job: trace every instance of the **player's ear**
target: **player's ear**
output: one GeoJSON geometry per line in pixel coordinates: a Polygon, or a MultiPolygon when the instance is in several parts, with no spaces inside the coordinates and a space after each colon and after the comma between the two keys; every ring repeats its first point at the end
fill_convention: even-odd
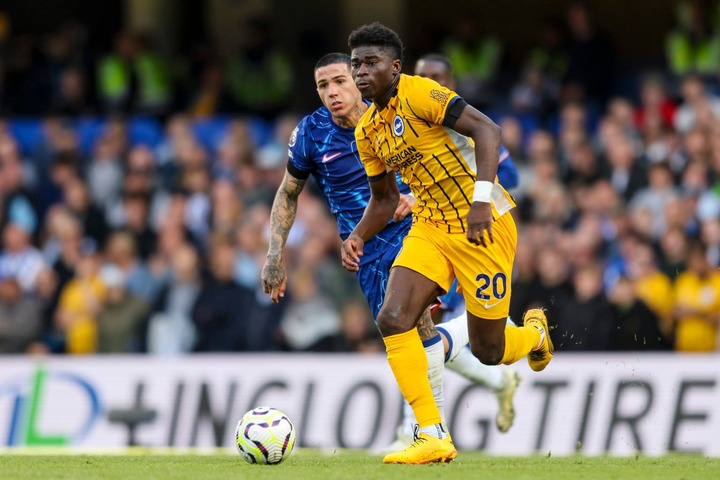
{"type": "Polygon", "coordinates": [[[394,59],[392,63],[392,71],[393,75],[397,75],[401,73],[402,65],[401,60],[397,59],[394,59]]]}

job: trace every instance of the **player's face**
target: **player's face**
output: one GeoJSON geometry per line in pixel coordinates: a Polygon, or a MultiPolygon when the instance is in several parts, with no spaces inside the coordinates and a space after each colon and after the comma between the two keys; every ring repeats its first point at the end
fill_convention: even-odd
{"type": "Polygon", "coordinates": [[[454,91],[455,84],[449,70],[446,65],[441,62],[433,60],[419,60],[416,64],[414,73],[416,75],[429,78],[454,91]]]}
{"type": "Polygon", "coordinates": [[[315,72],[315,78],[317,91],[323,104],[330,112],[333,117],[347,117],[350,112],[362,101],[361,96],[351,76],[350,70],[346,64],[342,63],[337,63],[318,68],[315,72]]]}
{"type": "Polygon", "coordinates": [[[400,72],[401,64],[400,60],[392,58],[388,51],[376,46],[363,46],[352,50],[351,57],[351,65],[352,75],[358,88],[364,97],[370,100],[374,101],[383,99],[386,95],[395,78],[400,72]]]}

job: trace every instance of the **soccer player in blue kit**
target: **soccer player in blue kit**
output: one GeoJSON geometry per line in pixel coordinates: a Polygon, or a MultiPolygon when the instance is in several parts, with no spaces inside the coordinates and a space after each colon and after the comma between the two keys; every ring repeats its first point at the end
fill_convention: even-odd
{"type": "MultiPolygon", "coordinates": [[[[292,135],[289,144],[289,160],[284,178],[276,194],[271,213],[270,238],[266,262],[262,271],[262,282],[264,290],[276,304],[285,293],[287,274],[283,260],[283,250],[296,216],[298,198],[309,176],[313,174],[336,220],[340,236],[345,239],[362,217],[370,197],[370,190],[366,173],[358,155],[354,134],[355,126],[368,107],[351,77],[349,56],[342,53],[332,53],[320,58],[314,71],[317,90],[324,106],[303,118],[292,135]]],[[[409,215],[414,201],[407,186],[396,176],[401,197],[393,219],[383,230],[365,244],[364,253],[357,276],[375,319],[382,304],[391,266],[412,223],[409,215]]],[[[428,374],[436,403],[443,413],[442,374],[444,361],[453,359],[468,340],[466,320],[464,315],[443,324],[443,336],[438,333],[427,310],[417,326],[428,358],[428,374]]],[[[494,390],[500,406],[496,420],[498,428],[506,432],[513,420],[512,400],[517,384],[516,376],[494,390]]],[[[483,374],[475,371],[491,369],[475,359],[474,365],[459,373],[477,383],[482,383],[483,374]]]]}

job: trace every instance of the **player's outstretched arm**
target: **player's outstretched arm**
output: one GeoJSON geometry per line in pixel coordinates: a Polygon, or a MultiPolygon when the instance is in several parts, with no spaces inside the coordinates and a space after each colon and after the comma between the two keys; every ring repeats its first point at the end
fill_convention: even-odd
{"type": "Polygon", "coordinates": [[[296,218],[298,198],[304,187],[306,181],[295,177],[287,171],[277,192],[272,206],[270,220],[270,240],[265,264],[262,269],[261,278],[264,292],[268,294],[274,303],[278,303],[280,297],[284,297],[287,279],[286,270],[283,261],[283,250],[291,228],[296,218]]]}
{"type": "Polygon", "coordinates": [[[382,230],[394,216],[400,196],[398,186],[394,175],[386,173],[370,179],[371,196],[362,218],[353,231],[343,243],[341,252],[342,264],[348,271],[357,271],[359,267],[360,257],[363,253],[364,243],[382,230]]]}
{"type": "Polygon", "coordinates": [[[458,118],[453,128],[458,132],[473,139],[475,143],[475,151],[477,170],[475,189],[473,196],[473,202],[468,214],[467,221],[468,226],[467,237],[471,243],[486,246],[485,231],[489,242],[493,243],[492,230],[492,222],[491,193],[498,167],[500,144],[500,128],[488,117],[468,104],[458,118]]]}

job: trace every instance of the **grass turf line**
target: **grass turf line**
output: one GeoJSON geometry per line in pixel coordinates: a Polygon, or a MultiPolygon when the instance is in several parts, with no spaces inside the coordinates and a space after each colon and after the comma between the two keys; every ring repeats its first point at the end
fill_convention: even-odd
{"type": "Polygon", "coordinates": [[[251,479],[256,480],[286,478],[314,480],[376,479],[389,480],[412,478],[416,480],[441,478],[445,480],[476,478],[488,478],[514,480],[526,480],[645,479],[720,479],[720,458],[710,458],[697,455],[674,455],[662,457],[551,457],[541,456],[519,457],[489,457],[479,452],[463,452],[458,460],[450,464],[412,465],[382,465],[382,457],[358,452],[339,452],[332,454],[302,450],[297,452],[283,464],[274,466],[248,465],[237,455],[27,455],[4,454],[0,456],[0,477],[4,480],[142,480],[149,479],[206,480],[251,479]]]}

